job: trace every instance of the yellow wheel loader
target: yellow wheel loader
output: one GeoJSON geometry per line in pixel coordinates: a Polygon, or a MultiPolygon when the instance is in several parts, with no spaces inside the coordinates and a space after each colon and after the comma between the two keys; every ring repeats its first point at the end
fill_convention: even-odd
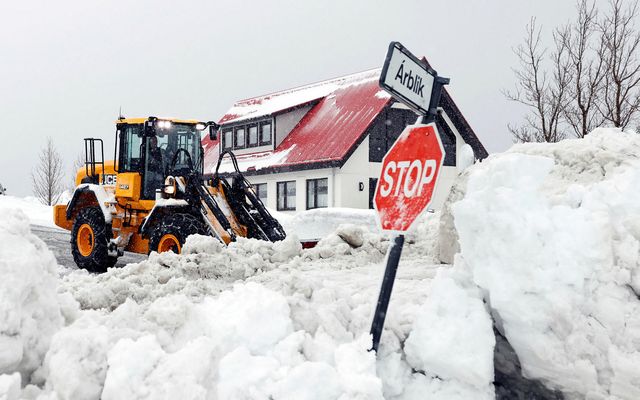
{"type": "Polygon", "coordinates": [[[239,171],[235,157],[231,152],[223,152],[212,177],[206,180],[203,175],[203,151],[201,145],[201,133],[208,128],[210,137],[214,140],[218,128],[217,123],[150,117],[144,118],[119,119],[116,123],[116,136],[114,150],[114,160],[105,162],[102,139],[85,138],[85,167],[77,172],[75,192],[67,205],[55,205],[53,211],[55,225],[71,231],[71,250],[77,266],[93,272],[101,272],[114,265],[117,259],[125,251],[147,254],[152,251],[180,253],[187,237],[192,234],[212,235],[227,245],[239,236],[274,241],[283,240],[286,235],[281,225],[270,214],[249,183],[239,171]],[[230,156],[236,171],[223,177],[217,172],[224,156],[230,156]]]}

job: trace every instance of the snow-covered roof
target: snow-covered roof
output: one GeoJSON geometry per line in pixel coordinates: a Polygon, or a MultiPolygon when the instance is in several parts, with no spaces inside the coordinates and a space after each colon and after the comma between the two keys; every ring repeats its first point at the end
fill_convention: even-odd
{"type": "MultiPolygon", "coordinates": [[[[369,127],[376,117],[391,100],[390,94],[379,88],[380,69],[379,68],[239,101],[234,104],[231,108],[219,121],[222,126],[279,114],[306,104],[312,104],[311,108],[281,143],[273,150],[237,155],[237,159],[242,172],[283,172],[288,170],[333,167],[340,167],[352,153],[364,137],[369,127]]],[[[477,159],[485,159],[488,153],[445,88],[442,94],[439,104],[451,119],[465,142],[471,146],[477,159]]],[[[218,160],[220,139],[211,142],[207,137],[202,141],[205,152],[205,172],[213,172],[218,160]]],[[[225,160],[221,166],[221,172],[229,172],[232,168],[225,160]]]]}
{"type": "MultiPolygon", "coordinates": [[[[370,70],[294,88],[238,101],[231,108],[219,121],[220,124],[227,124],[274,114],[324,98],[339,88],[362,84],[379,78],[380,74],[380,68],[370,70]]],[[[386,99],[390,98],[385,92],[382,92],[386,99]]]]}
{"type": "MultiPolygon", "coordinates": [[[[226,124],[277,113],[313,101],[317,102],[275,150],[237,155],[239,166],[243,172],[268,168],[277,170],[321,164],[325,166],[340,166],[353,151],[374,119],[390,101],[390,96],[379,88],[378,83],[381,69],[375,69],[305,86],[237,102],[221,120],[219,124],[226,124]]],[[[216,167],[219,151],[219,139],[213,142],[206,138],[202,141],[205,152],[205,167],[209,173],[216,167]]],[[[221,173],[232,170],[225,160],[221,167],[221,173]]]]}

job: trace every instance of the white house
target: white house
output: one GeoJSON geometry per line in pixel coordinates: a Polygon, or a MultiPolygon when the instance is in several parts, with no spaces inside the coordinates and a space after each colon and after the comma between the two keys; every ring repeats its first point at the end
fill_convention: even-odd
{"type": "MultiPolygon", "coordinates": [[[[372,208],[372,200],[384,155],[406,126],[415,122],[417,115],[402,104],[395,101],[377,85],[381,69],[367,71],[236,102],[219,122],[221,126],[217,140],[202,139],[205,152],[205,172],[213,173],[220,154],[226,150],[232,150],[237,157],[239,168],[256,188],[267,207],[280,211],[290,212],[325,207],[372,208]]],[[[469,143],[477,160],[487,157],[487,152],[446,91],[443,91],[437,123],[446,154],[439,184],[432,205],[436,209],[441,206],[449,191],[456,173],[456,156],[462,145],[469,143]]],[[[230,172],[232,167],[227,156],[221,166],[221,172],[230,172]]]]}

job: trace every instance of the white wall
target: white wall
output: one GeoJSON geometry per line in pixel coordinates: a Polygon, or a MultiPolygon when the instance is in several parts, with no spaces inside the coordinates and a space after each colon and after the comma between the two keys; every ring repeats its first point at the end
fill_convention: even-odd
{"type": "MultiPolygon", "coordinates": [[[[381,163],[375,162],[369,162],[369,140],[368,135],[341,168],[331,168],[246,177],[252,183],[267,183],[267,206],[275,210],[277,205],[277,182],[296,180],[296,211],[306,210],[306,179],[328,178],[328,201],[329,207],[343,207],[367,209],[369,205],[369,178],[378,178],[381,171],[381,163]],[[360,182],[364,186],[362,191],[358,190],[360,182]]],[[[458,173],[457,167],[443,166],[430,207],[436,210],[441,208],[449,193],[452,185],[458,173]]],[[[459,149],[465,143],[449,117],[443,111],[443,117],[449,125],[456,136],[456,150],[459,155],[459,149]]]]}
{"type": "Polygon", "coordinates": [[[336,173],[336,201],[337,207],[362,208],[366,209],[369,205],[369,177],[377,177],[375,173],[379,168],[372,167],[368,160],[369,156],[369,138],[367,136],[345,163],[342,168],[338,169],[336,173]],[[363,186],[363,191],[358,190],[361,182],[363,186]]]}
{"type": "MultiPolygon", "coordinates": [[[[336,173],[336,194],[338,201],[339,207],[368,208],[369,204],[369,178],[377,178],[380,176],[382,163],[376,162],[369,162],[369,138],[367,137],[347,161],[343,167],[336,173]],[[358,182],[363,182],[365,187],[361,193],[358,189],[358,182]]],[[[458,173],[457,167],[443,166],[441,170],[438,182],[429,208],[437,210],[441,208],[449,193],[455,179],[458,173]]],[[[460,154],[460,149],[465,143],[449,117],[443,111],[443,116],[445,120],[449,125],[456,136],[456,154],[460,154]]]]}
{"type": "Polygon", "coordinates": [[[313,106],[309,105],[275,116],[275,148],[281,144],[284,139],[293,129],[299,122],[304,116],[313,106]]]}
{"type": "MultiPolygon", "coordinates": [[[[336,207],[335,197],[334,168],[326,168],[324,169],[300,171],[274,174],[250,176],[245,176],[250,183],[255,184],[267,183],[267,207],[277,211],[277,182],[290,181],[296,181],[296,211],[306,210],[306,183],[307,179],[313,179],[328,178],[328,201],[329,207],[336,207]]],[[[292,213],[295,211],[288,211],[287,212],[292,213]]]]}

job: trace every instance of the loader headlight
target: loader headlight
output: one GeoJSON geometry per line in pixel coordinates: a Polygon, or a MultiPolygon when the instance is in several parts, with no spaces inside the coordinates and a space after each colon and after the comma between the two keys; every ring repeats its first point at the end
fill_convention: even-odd
{"type": "Polygon", "coordinates": [[[175,178],[172,176],[168,176],[165,181],[163,188],[163,193],[165,198],[172,197],[176,194],[176,190],[177,191],[175,178]]]}
{"type": "Polygon", "coordinates": [[[203,131],[206,127],[206,125],[201,123],[199,123],[195,125],[196,130],[201,131],[203,131]]]}
{"type": "Polygon", "coordinates": [[[172,124],[171,123],[170,121],[162,121],[162,120],[157,122],[158,127],[162,129],[166,129],[170,128],[172,124]]]}

